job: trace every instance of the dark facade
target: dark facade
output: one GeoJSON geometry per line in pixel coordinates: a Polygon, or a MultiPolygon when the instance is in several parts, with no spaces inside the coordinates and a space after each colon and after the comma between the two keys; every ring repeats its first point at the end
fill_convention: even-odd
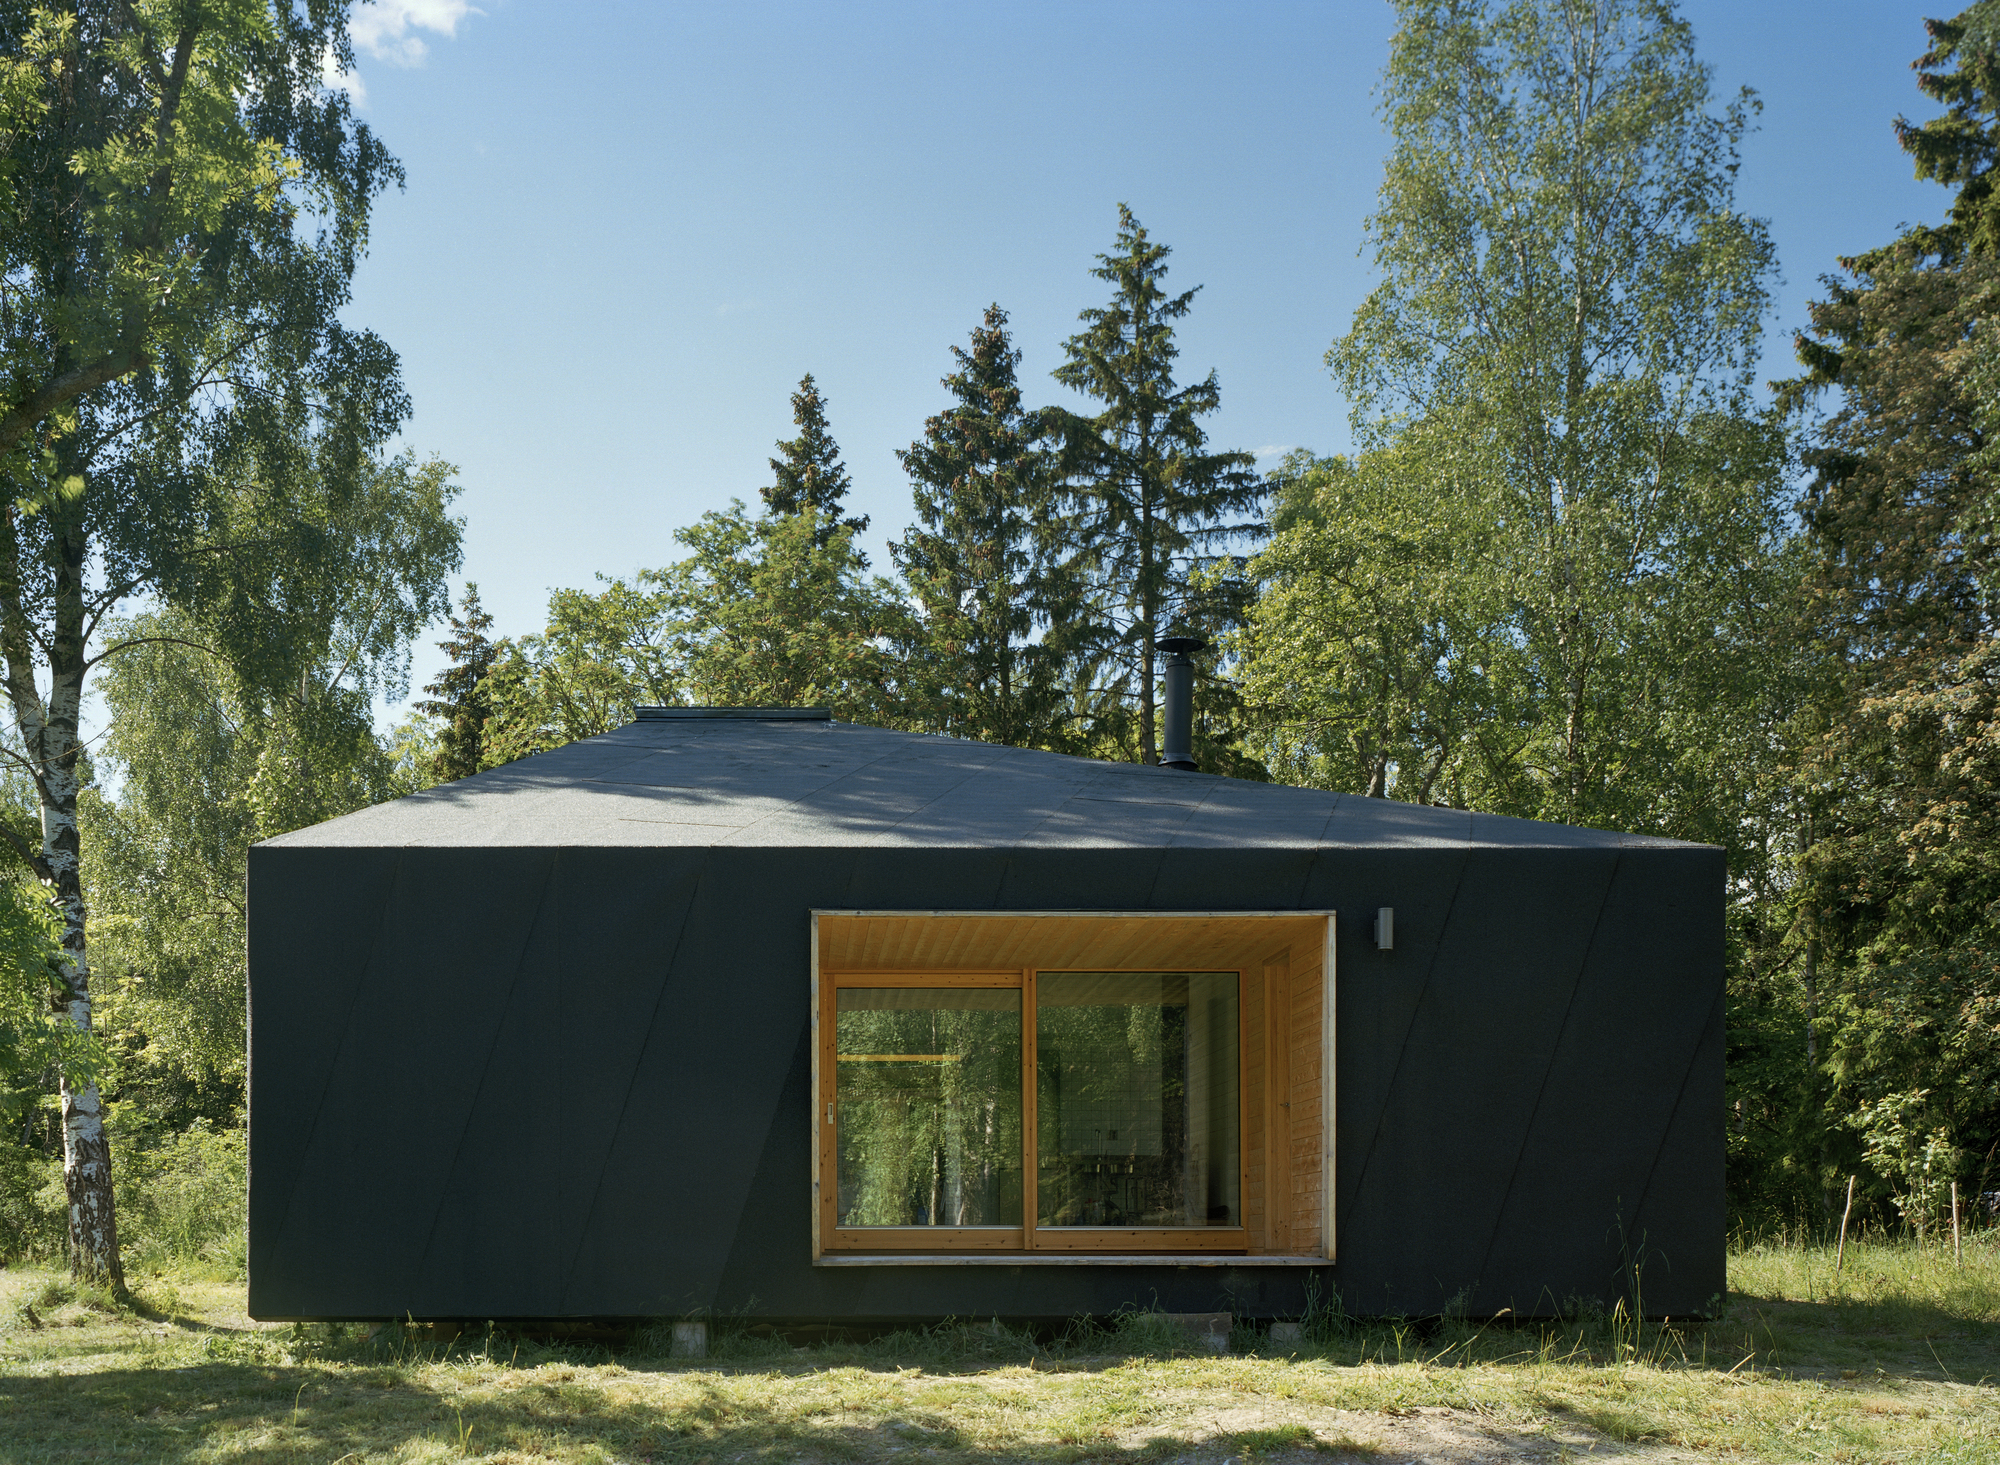
{"type": "Polygon", "coordinates": [[[257,846],[250,862],[251,1100],[250,1312],[261,1318],[633,1317],[740,1311],[775,1319],[1051,1317],[1142,1307],[1297,1316],[1314,1282],[1361,1313],[1536,1313],[1627,1293],[1637,1264],[1647,1313],[1702,1313],[1723,1290],[1723,854],[1717,849],[832,724],[642,721],[612,734],[257,846]],[[1215,1256],[1053,1265],[1027,1258],[815,1265],[811,1237],[811,911],[1336,911],[1335,1259],[1323,1266],[1215,1256]],[[1370,921],[1382,906],[1395,909],[1395,948],[1376,950],[1370,921]]]}

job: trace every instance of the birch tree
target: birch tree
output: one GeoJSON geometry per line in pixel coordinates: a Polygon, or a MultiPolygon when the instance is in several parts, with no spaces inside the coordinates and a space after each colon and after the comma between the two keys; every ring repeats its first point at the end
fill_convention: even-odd
{"type": "Polygon", "coordinates": [[[114,1033],[143,1032],[148,1069],[169,1069],[199,1089],[242,1097],[246,1041],[245,883],[249,845],[411,791],[372,725],[376,699],[395,700],[406,692],[411,642],[444,602],[445,578],[458,563],[461,525],[449,512],[453,488],[447,464],[414,469],[407,459],[381,470],[350,512],[343,533],[357,548],[342,573],[292,587],[299,598],[297,675],[274,687],[247,682],[227,658],[204,646],[205,626],[172,606],[114,622],[102,639],[123,649],[103,662],[99,684],[108,725],[98,763],[115,777],[115,796],[86,788],[79,810],[94,964],[115,981],[110,1014],[114,1033]]]}
{"type": "MultiPolygon", "coordinates": [[[[374,449],[408,412],[393,354],[377,339],[340,323],[374,195],[401,176],[396,164],[323,81],[323,67],[351,64],[344,5],[132,0],[128,3],[6,7],[0,24],[0,467],[11,491],[0,517],[0,664],[17,735],[13,754],[41,804],[41,838],[14,846],[48,890],[62,921],[62,1010],[79,1033],[93,1024],[78,825],[80,709],[90,671],[118,649],[92,637],[129,596],[145,594],[194,618],[209,644],[250,680],[284,686],[299,673],[307,585],[344,571],[343,507],[366,489],[374,449]]],[[[122,1287],[102,1098],[94,1081],[64,1075],[62,1101],[72,1266],[122,1287]]]]}
{"type": "Polygon", "coordinates": [[[1747,91],[1717,109],[1690,30],[1668,0],[1402,0],[1381,102],[1394,144],[1368,235],[1382,280],[1327,356],[1370,450],[1389,446],[1417,425],[1452,457],[1418,489],[1471,501],[1494,532],[1462,547],[1462,570],[1491,582],[1507,602],[1506,630],[1527,662],[1529,734],[1514,751],[1510,813],[1717,837],[1722,805],[1703,788],[1730,765],[1715,750],[1755,736],[1761,648],[1750,618],[1784,529],[1783,439],[1750,396],[1775,255],[1763,224],[1735,207],[1738,146],[1757,108],[1747,91]]]}

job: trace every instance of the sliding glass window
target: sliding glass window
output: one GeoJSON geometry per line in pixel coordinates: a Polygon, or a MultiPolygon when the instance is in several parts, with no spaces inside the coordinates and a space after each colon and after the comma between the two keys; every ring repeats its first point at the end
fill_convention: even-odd
{"type": "Polygon", "coordinates": [[[836,1250],[1229,1250],[1244,1246],[1239,972],[1027,972],[936,975],[840,974],[823,991],[821,1080],[827,1140],[821,1147],[821,1244],[836,1250]]]}
{"type": "Polygon", "coordinates": [[[1038,1227],[1204,1228],[1240,1226],[1238,973],[1043,973],[1036,983],[1038,1227]]]}
{"type": "Polygon", "coordinates": [[[840,1227],[1020,1226],[1023,1222],[1020,991],[970,988],[842,987],[836,1001],[837,1216],[840,1227]]]}

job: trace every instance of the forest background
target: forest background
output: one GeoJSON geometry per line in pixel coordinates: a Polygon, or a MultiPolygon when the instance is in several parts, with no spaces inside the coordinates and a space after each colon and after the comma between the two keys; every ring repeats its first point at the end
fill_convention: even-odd
{"type": "Polygon", "coordinates": [[[1729,1196],[1743,1231],[1826,1227],[1849,1175],[1865,1221],[1934,1229],[1950,1194],[2000,1194],[2000,760],[1996,760],[1995,463],[2000,203],[1993,198],[2000,0],[1931,24],[1916,81],[1945,115],[1898,131],[1918,173],[1947,189],[1949,215],[1841,262],[1798,330],[1795,374],[1764,393],[1758,356],[1777,271],[1766,225],[1737,208],[1736,177],[1755,97],[1717,97],[1689,26],[1661,0],[1402,0],[1378,102],[1393,145],[1367,236],[1380,282],[1326,355],[1353,413],[1353,453],[1292,452],[1273,472],[1208,440],[1221,383],[1179,363],[1176,333],[1200,299],[1124,206],[1093,269],[1098,300],[1061,347],[1062,407],[1033,402],[1004,309],[969,323],[932,415],[899,453],[914,519],[872,566],[825,394],[806,376],[758,503],[721,503],[681,533],[672,563],[551,595],[543,627],[499,634],[468,584],[448,615],[447,662],[403,724],[378,732],[374,705],[406,690],[411,646],[444,613],[464,534],[451,465],[390,450],[410,408],[390,347],[340,323],[374,198],[401,174],[334,80],[353,49],[341,6],[216,11],[164,1],[106,11],[0,5],[0,245],[6,249],[0,441],[12,497],[0,538],[0,650],[11,709],[0,1037],[0,1254],[56,1254],[118,1281],[124,1251],[242,1264],[245,852],[252,841],[621,726],[635,703],[827,704],[841,719],[1126,761],[1157,761],[1156,641],[1172,627],[1201,634],[1196,756],[1204,771],[1710,842],[1729,851],[1729,1196]],[[87,691],[102,697],[103,736],[86,743],[87,691]]]}

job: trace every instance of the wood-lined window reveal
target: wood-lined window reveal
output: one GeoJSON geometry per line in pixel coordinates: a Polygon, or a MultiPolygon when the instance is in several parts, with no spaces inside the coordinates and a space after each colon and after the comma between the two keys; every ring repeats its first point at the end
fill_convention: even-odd
{"type": "Polygon", "coordinates": [[[815,915],[815,1252],[1291,1253],[1328,1256],[1322,1210],[1316,1199],[1326,1146],[1320,1102],[1322,1055],[1331,1051],[1321,975],[1330,917],[815,915]],[[1095,958],[1088,967],[921,965],[941,944],[1021,954],[1022,922],[1032,955],[1095,958]],[[1147,957],[1235,954],[1231,967],[1173,968],[1147,957]],[[972,921],[977,943],[919,924],[972,921]],[[848,965],[858,955],[883,964],[870,968],[848,965]]]}

